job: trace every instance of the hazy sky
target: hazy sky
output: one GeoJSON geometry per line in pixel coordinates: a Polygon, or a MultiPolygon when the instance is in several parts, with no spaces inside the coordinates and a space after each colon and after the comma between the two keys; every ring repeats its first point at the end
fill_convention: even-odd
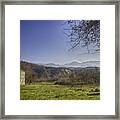
{"type": "Polygon", "coordinates": [[[80,62],[93,60],[98,61],[99,61],[100,57],[99,53],[93,54],[83,54],[81,53],[86,53],[86,49],[80,49],[80,47],[75,48],[74,50],[69,51],[67,50],[71,47],[70,46],[68,42],[69,39],[63,33],[63,23],[66,21],[58,20],[21,20],[20,23],[20,59],[34,63],[53,63],[62,64],[71,62],[76,61],[80,62]]]}

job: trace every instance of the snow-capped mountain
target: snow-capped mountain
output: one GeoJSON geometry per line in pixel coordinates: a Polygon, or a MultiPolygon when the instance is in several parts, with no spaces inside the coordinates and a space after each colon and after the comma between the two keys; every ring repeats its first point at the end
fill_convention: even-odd
{"type": "Polygon", "coordinates": [[[83,67],[81,68],[86,67],[100,67],[100,61],[92,61],[80,62],[82,63],[75,61],[73,61],[73,62],[62,65],[51,63],[45,64],[41,64],[39,65],[43,65],[47,67],[83,67]]]}
{"type": "Polygon", "coordinates": [[[100,67],[100,61],[88,61],[80,63],[75,61],[68,64],[65,64],[66,67],[100,67]]]}

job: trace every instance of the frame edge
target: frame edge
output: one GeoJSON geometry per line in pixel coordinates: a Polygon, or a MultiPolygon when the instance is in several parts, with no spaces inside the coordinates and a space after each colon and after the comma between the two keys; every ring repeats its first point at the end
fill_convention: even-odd
{"type": "MultiPolygon", "coordinates": [[[[0,77],[1,81],[0,82],[1,89],[0,90],[0,105],[1,109],[0,116],[0,120],[1,118],[4,119],[21,119],[25,118],[26,119],[33,119],[35,116],[26,116],[28,115],[22,116],[16,115],[16,117],[11,115],[5,115],[5,104],[3,104],[5,101],[5,80],[4,82],[5,78],[5,5],[10,5],[15,4],[17,3],[18,5],[22,4],[26,5],[27,4],[30,2],[31,2],[30,5],[34,3],[35,4],[37,4],[41,2],[41,4],[68,4],[69,2],[70,1],[66,1],[60,2],[61,1],[56,2],[40,1],[11,1],[2,1],[1,4],[1,18],[0,23],[1,21],[1,49],[0,53],[1,59],[0,68],[1,72],[0,77]],[[24,4],[23,2],[24,2],[26,3],[24,4]]],[[[83,3],[88,4],[90,3],[93,4],[93,2],[95,2],[95,4],[100,4],[98,3],[106,4],[110,2],[111,4],[115,4],[115,47],[116,45],[115,50],[115,68],[116,72],[115,73],[115,87],[118,87],[116,88],[115,89],[115,116],[113,115],[107,115],[111,118],[115,119],[119,119],[120,115],[119,117],[120,111],[119,112],[120,107],[119,102],[120,100],[116,98],[117,95],[119,99],[119,70],[120,68],[118,67],[119,65],[119,46],[119,36],[120,30],[119,32],[120,24],[120,14],[119,16],[120,10],[120,2],[118,1],[111,2],[111,1],[105,1],[107,2],[99,1],[90,1],[87,3],[88,1],[84,0],[86,1],[77,1],[78,2],[82,4],[83,3]]],[[[37,118],[40,116],[36,116],[36,117],[36,119],[58,119],[62,118],[67,119],[82,119],[80,118],[84,119],[90,117],[90,119],[96,119],[96,117],[94,118],[89,116],[84,118],[84,116],[80,115],[81,116],[77,115],[79,116],[69,118],[66,116],[47,116],[46,117],[41,115],[41,118],[37,118]]],[[[98,116],[97,120],[98,119],[101,119],[99,118],[105,119],[103,118],[107,119],[108,118],[105,114],[104,118],[98,116]]],[[[71,5],[73,2],[77,2],[72,0],[71,5]]]]}

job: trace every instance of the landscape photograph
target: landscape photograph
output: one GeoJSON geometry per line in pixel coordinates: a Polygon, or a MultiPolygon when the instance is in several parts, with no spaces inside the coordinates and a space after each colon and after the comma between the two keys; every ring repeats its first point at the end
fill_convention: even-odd
{"type": "Polygon", "coordinates": [[[20,100],[100,100],[100,20],[20,20],[20,100]]]}

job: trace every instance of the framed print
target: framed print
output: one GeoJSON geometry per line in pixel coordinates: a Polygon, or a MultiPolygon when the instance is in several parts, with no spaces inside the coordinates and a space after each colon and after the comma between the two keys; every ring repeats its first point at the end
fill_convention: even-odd
{"type": "Polygon", "coordinates": [[[74,1],[70,0],[68,1],[3,1],[1,3],[1,54],[1,101],[1,118],[4,119],[119,119],[119,67],[119,1],[80,1],[82,0],[74,1]]]}

